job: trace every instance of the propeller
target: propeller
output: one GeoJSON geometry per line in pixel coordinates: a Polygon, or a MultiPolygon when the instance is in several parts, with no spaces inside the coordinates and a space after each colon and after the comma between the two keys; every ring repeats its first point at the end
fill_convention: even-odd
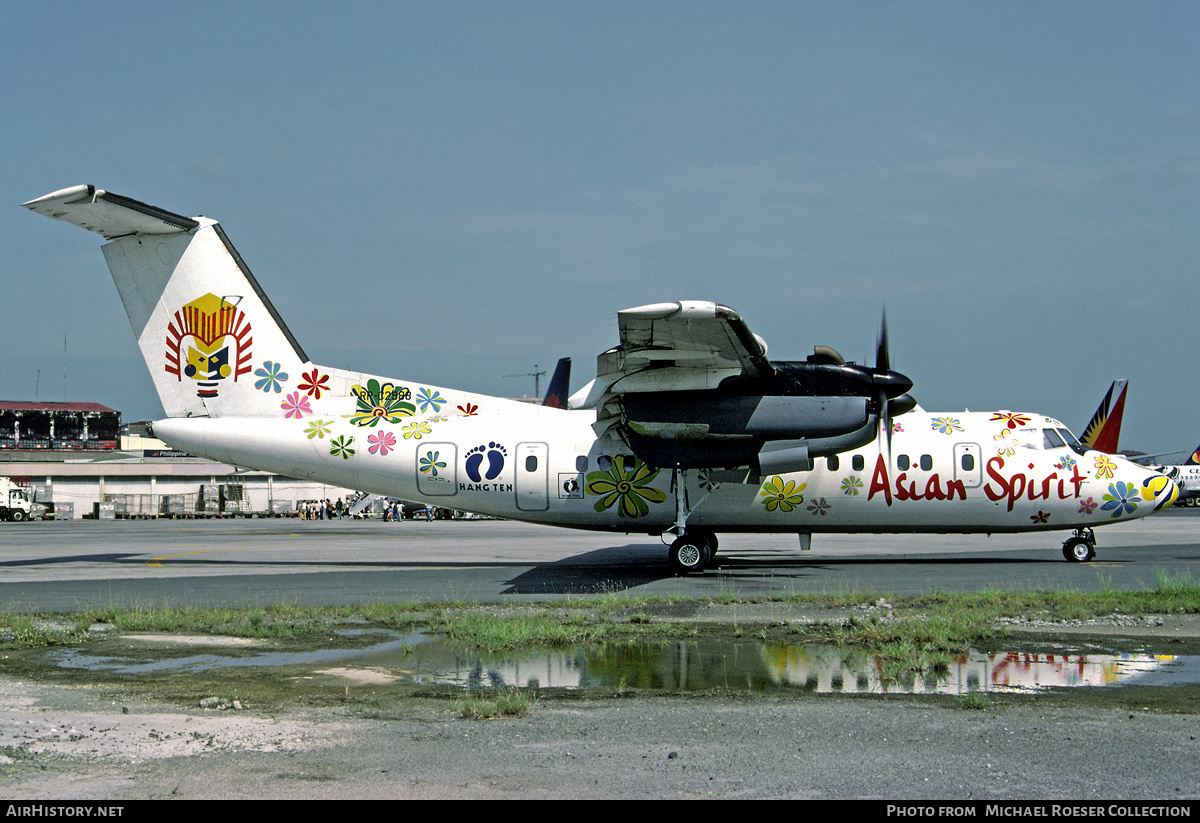
{"type": "Polygon", "coordinates": [[[913,387],[912,381],[904,375],[891,370],[886,309],[882,313],[880,329],[877,339],[876,358],[873,381],[877,388],[876,399],[879,405],[879,426],[885,441],[887,461],[891,462],[892,419],[894,414],[899,415],[911,410],[916,404],[914,399],[906,393],[913,387]]]}

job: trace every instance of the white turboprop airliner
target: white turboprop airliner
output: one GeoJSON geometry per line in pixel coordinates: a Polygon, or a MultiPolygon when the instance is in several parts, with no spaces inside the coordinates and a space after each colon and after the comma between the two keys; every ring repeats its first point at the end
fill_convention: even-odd
{"type": "Polygon", "coordinates": [[[227,463],[472,512],[565,527],[674,536],[668,558],[678,572],[700,571],[711,562],[719,532],[790,532],[808,549],[813,533],[1000,532],[1074,529],[1062,548],[1068,560],[1086,561],[1095,555],[1094,527],[1144,516],[1174,502],[1178,489],[1168,477],[1113,455],[1087,450],[1055,419],[1024,412],[924,413],[907,393],[913,383],[889,368],[886,323],[881,332],[874,368],[847,362],[834,350],[819,346],[805,362],[771,362],[765,345],[733,310],[710,302],[660,303],[619,312],[620,344],[598,357],[597,377],[563,409],[319,366],[309,360],[215,220],[182,216],[82,185],[27,202],[27,209],[97,232],[110,241],[102,248],[168,418],[154,423],[154,434],[173,447],[227,463]]]}

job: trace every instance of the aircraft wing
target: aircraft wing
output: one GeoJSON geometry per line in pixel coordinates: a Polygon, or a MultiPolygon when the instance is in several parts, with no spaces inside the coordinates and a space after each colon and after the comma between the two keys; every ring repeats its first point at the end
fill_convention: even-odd
{"type": "Polygon", "coordinates": [[[618,412],[609,402],[624,394],[634,392],[691,391],[717,388],[722,381],[733,377],[768,378],[775,372],[766,357],[767,346],[761,338],[751,332],[742,318],[730,308],[712,302],[682,301],[674,303],[659,303],[628,309],[618,313],[620,344],[598,356],[597,379],[591,385],[587,398],[581,405],[598,409],[598,428],[607,428],[618,412]]]}
{"type": "Polygon", "coordinates": [[[23,204],[32,211],[54,219],[62,220],[100,234],[109,240],[133,234],[168,234],[198,228],[199,222],[194,219],[174,214],[129,198],[99,190],[91,185],[83,185],[58,191],[23,204]]]}

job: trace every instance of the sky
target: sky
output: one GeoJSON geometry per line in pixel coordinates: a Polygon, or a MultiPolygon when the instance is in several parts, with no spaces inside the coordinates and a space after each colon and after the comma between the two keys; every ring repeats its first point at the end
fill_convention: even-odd
{"type": "Polygon", "coordinates": [[[573,391],[595,376],[595,356],[617,342],[617,311],[657,301],[711,300],[736,309],[778,359],[803,359],[820,343],[869,364],[885,308],[893,367],[914,380],[913,395],[927,411],[1010,409],[1051,415],[1080,433],[1115,378],[1130,380],[1120,447],[1154,453],[1192,450],[1200,441],[1200,300],[1200,5],[1192,0],[1143,2],[868,2],[490,1],[111,3],[7,1],[0,12],[0,341],[0,400],[95,401],[119,410],[126,422],[163,416],[94,234],[20,209],[20,203],[84,182],[181,214],[217,219],[313,362],[422,383],[509,396],[535,393],[532,374],[571,356],[573,391]]]}

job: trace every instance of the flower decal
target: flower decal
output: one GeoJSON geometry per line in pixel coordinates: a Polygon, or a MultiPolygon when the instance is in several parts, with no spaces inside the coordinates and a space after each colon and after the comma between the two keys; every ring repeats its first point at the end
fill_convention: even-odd
{"type": "Polygon", "coordinates": [[[438,477],[438,470],[446,468],[447,463],[439,460],[440,453],[437,451],[431,451],[420,457],[419,464],[419,470],[424,473],[428,474],[432,477],[438,477]]]}
{"type": "Polygon", "coordinates": [[[405,400],[412,395],[408,388],[398,387],[391,383],[382,383],[372,378],[366,386],[356,385],[352,386],[351,393],[356,399],[357,407],[355,414],[351,415],[351,422],[355,425],[363,427],[374,427],[382,420],[391,423],[397,423],[403,417],[412,416],[417,408],[405,400]]]}
{"type": "Polygon", "coordinates": [[[281,404],[281,408],[285,411],[285,418],[289,418],[302,419],[304,415],[312,413],[312,409],[307,396],[302,395],[299,391],[288,394],[286,400],[281,404]]]}
{"type": "Polygon", "coordinates": [[[1105,455],[1100,455],[1095,458],[1095,464],[1096,476],[1098,479],[1103,478],[1110,479],[1113,477],[1116,466],[1115,462],[1105,455]]]}
{"type": "Polygon", "coordinates": [[[1089,497],[1085,500],[1081,501],[1079,511],[1080,514],[1085,514],[1090,515],[1095,512],[1099,504],[1091,497],[1089,497]]]}
{"type": "Polygon", "coordinates": [[[328,388],[329,375],[320,375],[315,367],[312,372],[302,373],[303,381],[297,386],[300,390],[306,392],[307,396],[320,399],[322,392],[330,390],[328,388]]]}
{"type": "Polygon", "coordinates": [[[804,502],[804,496],[800,493],[806,488],[807,483],[796,484],[795,481],[785,481],[779,476],[772,476],[763,486],[760,493],[764,499],[760,501],[767,511],[777,511],[790,512],[804,502]]]}
{"type": "Polygon", "coordinates": [[[265,360],[262,367],[254,371],[255,376],[259,378],[254,384],[255,388],[267,393],[273,391],[277,393],[281,392],[281,383],[289,378],[287,373],[282,372],[280,364],[265,360]]]}
{"type": "Polygon", "coordinates": [[[856,476],[850,476],[842,479],[841,487],[843,494],[851,496],[858,496],[863,486],[863,482],[856,476]]]}
{"type": "Polygon", "coordinates": [[[963,428],[959,420],[951,417],[940,417],[931,419],[931,426],[933,430],[944,434],[949,435],[955,432],[962,432],[963,428]]]}
{"type": "Polygon", "coordinates": [[[1106,502],[1100,507],[1104,510],[1112,512],[1112,517],[1116,518],[1124,514],[1133,513],[1136,509],[1139,495],[1137,487],[1133,484],[1126,484],[1123,480],[1109,486],[1108,493],[1104,494],[1103,498],[1106,502]]]}
{"type": "Polygon", "coordinates": [[[420,420],[411,423],[404,428],[403,433],[404,439],[421,439],[423,436],[431,433],[431,427],[428,421],[420,420]]]}
{"type": "Polygon", "coordinates": [[[1009,429],[1015,429],[1028,423],[1031,418],[1027,415],[1008,412],[995,412],[989,420],[1004,422],[1009,429]]]}
{"type": "Polygon", "coordinates": [[[314,420],[308,425],[305,430],[309,439],[324,439],[325,434],[329,432],[332,421],[314,420]]]}
{"type": "Polygon", "coordinates": [[[1073,457],[1065,453],[1055,465],[1055,468],[1062,470],[1068,470],[1072,469],[1076,466],[1077,462],[1073,457]]]}
{"type": "Polygon", "coordinates": [[[331,440],[330,449],[330,455],[347,460],[355,453],[355,449],[351,448],[355,438],[339,435],[331,440]]]}
{"type": "Polygon", "coordinates": [[[417,392],[416,401],[421,412],[425,412],[431,408],[435,412],[440,411],[442,405],[448,402],[435,390],[430,390],[426,388],[422,388],[417,392]]]}
{"type": "Polygon", "coordinates": [[[464,416],[473,416],[477,415],[479,407],[476,405],[468,402],[463,405],[460,405],[456,407],[464,416]]]}
{"type": "Polygon", "coordinates": [[[1047,523],[1051,515],[1051,513],[1039,510],[1037,514],[1030,516],[1031,521],[1035,524],[1043,524],[1047,523]]]}
{"type": "Polygon", "coordinates": [[[597,471],[587,474],[586,493],[599,497],[594,506],[595,511],[602,512],[616,505],[618,515],[623,518],[637,518],[649,514],[648,502],[661,503],[667,498],[664,492],[650,485],[658,475],[658,470],[649,466],[636,457],[627,455],[616,455],[607,471],[597,471]]]}
{"type": "Polygon", "coordinates": [[[377,453],[381,456],[386,456],[391,449],[395,448],[397,442],[395,436],[389,431],[382,431],[376,434],[368,436],[369,447],[369,451],[372,455],[377,453]]]}
{"type": "Polygon", "coordinates": [[[824,497],[812,500],[807,508],[815,516],[819,515],[823,516],[827,514],[830,507],[830,505],[824,497]]]}

